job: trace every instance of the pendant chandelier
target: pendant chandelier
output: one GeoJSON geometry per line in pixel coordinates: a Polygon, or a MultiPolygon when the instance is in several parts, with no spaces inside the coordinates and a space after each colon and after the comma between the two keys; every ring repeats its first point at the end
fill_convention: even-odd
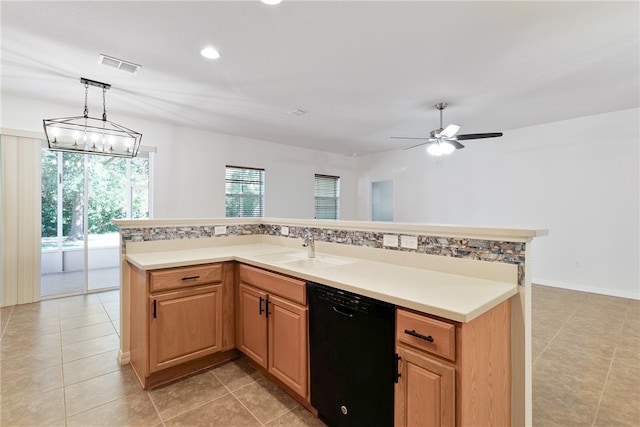
{"type": "Polygon", "coordinates": [[[94,154],[118,157],[127,157],[132,158],[137,156],[140,145],[142,134],[107,120],[106,105],[106,92],[112,85],[83,78],[79,81],[85,85],[85,100],[83,116],[48,119],[43,120],[44,129],[48,144],[50,150],[88,154],[94,154]],[[89,117],[87,102],[89,85],[102,88],[103,98],[103,113],[101,119],[89,117]]]}

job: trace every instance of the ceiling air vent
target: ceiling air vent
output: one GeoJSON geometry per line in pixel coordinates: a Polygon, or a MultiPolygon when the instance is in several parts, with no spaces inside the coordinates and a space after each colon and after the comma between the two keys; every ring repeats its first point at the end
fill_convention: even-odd
{"type": "Polygon", "coordinates": [[[129,62],[112,57],[102,54],[99,55],[98,63],[106,66],[128,72],[132,74],[136,74],[140,70],[141,66],[140,65],[129,62]]]}

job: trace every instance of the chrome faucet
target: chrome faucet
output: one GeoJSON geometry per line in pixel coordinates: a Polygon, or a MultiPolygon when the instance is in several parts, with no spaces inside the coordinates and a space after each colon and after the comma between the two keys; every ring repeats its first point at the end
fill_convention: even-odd
{"type": "Polygon", "coordinates": [[[314,258],[315,256],[315,243],[313,235],[309,232],[305,237],[302,246],[308,248],[308,257],[310,258],[314,258]]]}

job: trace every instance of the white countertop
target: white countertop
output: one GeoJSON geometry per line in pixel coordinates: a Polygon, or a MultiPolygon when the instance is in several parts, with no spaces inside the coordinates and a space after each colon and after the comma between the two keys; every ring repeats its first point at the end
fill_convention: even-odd
{"type": "Polygon", "coordinates": [[[314,281],[330,286],[388,302],[403,307],[461,322],[468,322],[518,293],[517,284],[489,280],[355,258],[340,257],[317,252],[314,260],[308,261],[307,251],[262,243],[169,251],[132,253],[125,256],[130,263],[143,270],[150,270],[225,261],[237,261],[307,280],[314,281]]]}

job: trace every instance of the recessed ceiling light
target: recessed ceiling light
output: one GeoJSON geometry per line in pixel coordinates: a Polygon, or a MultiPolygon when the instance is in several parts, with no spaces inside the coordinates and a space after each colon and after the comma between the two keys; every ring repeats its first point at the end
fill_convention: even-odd
{"type": "Polygon", "coordinates": [[[281,3],[282,0],[259,0],[263,3],[269,5],[276,5],[280,3],[281,3]]]}
{"type": "Polygon", "coordinates": [[[215,59],[220,58],[220,54],[215,48],[211,47],[204,47],[200,52],[203,57],[210,59],[215,59]]]}

